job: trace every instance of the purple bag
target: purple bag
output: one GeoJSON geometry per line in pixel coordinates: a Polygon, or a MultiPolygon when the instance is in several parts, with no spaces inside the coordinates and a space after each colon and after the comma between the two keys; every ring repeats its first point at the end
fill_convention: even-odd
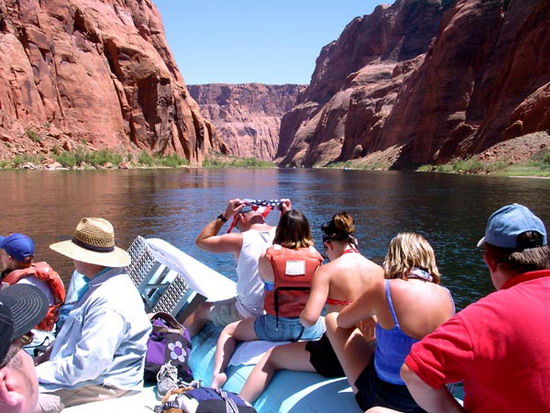
{"type": "Polygon", "coordinates": [[[161,405],[155,407],[154,412],[161,413],[165,411],[172,412],[197,413],[257,413],[256,409],[249,403],[236,394],[220,389],[201,387],[189,390],[185,390],[181,387],[174,391],[166,398],[162,401],[161,405]]]}
{"type": "Polygon", "coordinates": [[[150,313],[149,315],[152,325],[152,329],[147,344],[147,350],[145,364],[144,378],[145,382],[156,384],[157,381],[156,376],[163,364],[169,363],[176,367],[178,372],[178,378],[186,382],[191,382],[193,379],[193,375],[188,363],[191,350],[191,342],[189,332],[169,314],[164,312],[150,313]]]}

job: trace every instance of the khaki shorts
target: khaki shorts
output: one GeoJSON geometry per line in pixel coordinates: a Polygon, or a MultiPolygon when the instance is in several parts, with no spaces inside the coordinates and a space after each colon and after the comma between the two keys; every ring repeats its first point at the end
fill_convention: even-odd
{"type": "Polygon", "coordinates": [[[118,389],[107,386],[97,385],[90,385],[74,389],[62,389],[46,393],[40,393],[37,405],[34,412],[49,413],[56,413],[61,412],[64,408],[93,402],[117,398],[138,393],[135,391],[118,389]]]}
{"type": "Polygon", "coordinates": [[[230,299],[216,302],[211,306],[210,315],[210,319],[214,325],[220,326],[224,326],[234,322],[242,320],[243,318],[237,310],[236,305],[236,297],[230,299]]]}

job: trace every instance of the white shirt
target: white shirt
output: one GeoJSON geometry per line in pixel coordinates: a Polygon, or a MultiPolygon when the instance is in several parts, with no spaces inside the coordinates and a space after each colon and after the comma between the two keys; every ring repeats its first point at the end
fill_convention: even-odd
{"type": "Polygon", "coordinates": [[[271,230],[267,231],[250,230],[243,232],[243,242],[237,263],[236,270],[238,276],[237,285],[237,296],[236,307],[240,315],[246,318],[264,314],[264,286],[259,273],[258,265],[260,257],[272,243],[275,235],[276,228],[272,228],[271,230]]]}

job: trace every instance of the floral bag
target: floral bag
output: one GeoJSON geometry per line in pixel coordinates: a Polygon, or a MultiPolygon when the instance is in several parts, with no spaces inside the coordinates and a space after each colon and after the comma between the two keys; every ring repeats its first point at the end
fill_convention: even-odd
{"type": "Polygon", "coordinates": [[[189,365],[189,358],[191,350],[191,342],[189,332],[169,314],[164,312],[158,312],[148,314],[152,324],[152,329],[147,344],[147,348],[144,377],[145,382],[157,384],[157,374],[162,366],[168,363],[176,367],[179,379],[185,382],[191,382],[193,379],[193,375],[189,365]]]}

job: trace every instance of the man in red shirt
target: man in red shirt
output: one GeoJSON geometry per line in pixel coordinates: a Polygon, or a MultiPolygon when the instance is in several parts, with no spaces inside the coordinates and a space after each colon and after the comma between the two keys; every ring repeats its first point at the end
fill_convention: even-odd
{"type": "Polygon", "coordinates": [[[504,206],[490,216],[484,236],[479,243],[493,283],[497,291],[469,306],[413,346],[401,370],[401,374],[414,398],[421,407],[429,412],[550,412],[550,301],[550,249],[547,245],[547,235],[544,223],[526,207],[518,204],[504,206]],[[464,407],[460,406],[444,385],[454,382],[464,382],[464,407]]]}

